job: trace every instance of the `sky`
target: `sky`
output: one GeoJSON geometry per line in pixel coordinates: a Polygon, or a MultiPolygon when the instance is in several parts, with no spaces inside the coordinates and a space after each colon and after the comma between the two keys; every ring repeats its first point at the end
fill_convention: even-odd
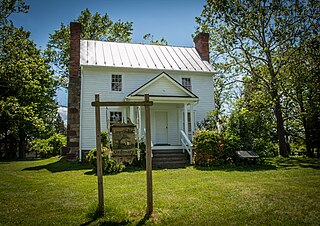
{"type": "Polygon", "coordinates": [[[186,46],[193,46],[193,42],[191,36],[194,32],[196,26],[195,17],[200,15],[203,7],[206,2],[205,0],[53,0],[24,0],[30,7],[28,14],[19,13],[15,15],[11,18],[16,26],[23,26],[26,30],[31,32],[31,37],[39,47],[45,48],[48,41],[49,35],[59,28],[61,23],[68,24],[79,16],[81,11],[87,8],[93,13],[98,12],[103,15],[107,13],[113,22],[119,20],[133,22],[133,28],[132,43],[144,43],[143,36],[148,33],[151,33],[155,39],[160,39],[163,37],[167,40],[169,45],[186,46]]]}
{"type": "MultiPolygon", "coordinates": [[[[30,7],[29,12],[25,14],[21,13],[12,15],[10,18],[17,27],[23,26],[25,30],[31,32],[30,38],[35,42],[38,48],[45,49],[50,35],[60,28],[61,23],[68,24],[79,16],[81,11],[88,8],[92,14],[97,12],[103,15],[107,13],[112,21],[120,20],[126,22],[133,22],[133,26],[132,43],[146,43],[147,41],[143,39],[144,35],[149,33],[153,35],[155,40],[165,38],[169,45],[180,46],[194,46],[192,35],[195,31],[196,23],[194,18],[201,14],[203,7],[206,3],[206,0],[24,0],[30,7]]],[[[66,120],[67,90],[58,90],[56,99],[60,105],[59,112],[64,120],[66,120]]]]}

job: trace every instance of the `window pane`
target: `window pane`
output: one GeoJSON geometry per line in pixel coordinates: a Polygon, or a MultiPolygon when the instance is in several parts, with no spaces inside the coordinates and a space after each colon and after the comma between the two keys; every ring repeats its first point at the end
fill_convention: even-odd
{"type": "Polygon", "coordinates": [[[110,112],[110,125],[112,125],[116,123],[120,123],[122,120],[122,112],[110,112]]]}
{"type": "Polygon", "coordinates": [[[122,91],[122,75],[112,75],[112,84],[111,82],[112,91],[122,91]]]}
{"type": "Polygon", "coordinates": [[[182,78],[182,85],[187,89],[190,91],[192,90],[191,82],[191,78],[182,78]]]}

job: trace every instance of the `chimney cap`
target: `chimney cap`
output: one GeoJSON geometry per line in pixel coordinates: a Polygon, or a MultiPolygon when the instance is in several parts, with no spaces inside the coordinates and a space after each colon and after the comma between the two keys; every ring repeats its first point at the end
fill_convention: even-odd
{"type": "Polygon", "coordinates": [[[199,33],[195,36],[193,40],[195,44],[200,38],[203,38],[207,40],[209,40],[209,33],[203,32],[201,32],[199,33]]]}

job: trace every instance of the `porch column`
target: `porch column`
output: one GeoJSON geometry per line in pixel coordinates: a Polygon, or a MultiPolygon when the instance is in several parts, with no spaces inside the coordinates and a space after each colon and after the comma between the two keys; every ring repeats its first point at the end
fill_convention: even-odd
{"type": "Polygon", "coordinates": [[[134,110],[134,106],[130,106],[130,119],[133,124],[135,124],[134,110]]]}
{"type": "Polygon", "coordinates": [[[138,109],[138,118],[137,116],[138,122],[138,137],[140,143],[140,141],[142,132],[141,129],[142,125],[141,124],[141,106],[139,106],[138,109]]]}
{"type": "Polygon", "coordinates": [[[125,109],[123,111],[123,115],[122,122],[125,123],[127,122],[127,108],[126,107],[122,108],[125,109]]]}
{"type": "Polygon", "coordinates": [[[193,108],[193,104],[190,104],[190,110],[191,124],[191,142],[193,138],[194,126],[194,115],[193,108]]]}
{"type": "Polygon", "coordinates": [[[187,137],[188,135],[188,113],[187,115],[188,112],[187,107],[187,103],[184,103],[184,127],[185,131],[184,131],[186,135],[187,137]]]}

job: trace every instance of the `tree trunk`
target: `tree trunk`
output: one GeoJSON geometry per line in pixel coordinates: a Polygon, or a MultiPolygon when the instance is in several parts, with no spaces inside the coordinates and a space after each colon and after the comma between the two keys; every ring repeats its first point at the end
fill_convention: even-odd
{"type": "Polygon", "coordinates": [[[314,157],[314,155],[312,147],[312,143],[310,133],[310,126],[308,125],[306,110],[304,106],[303,100],[303,96],[300,83],[299,82],[296,86],[296,88],[297,100],[300,108],[301,114],[301,119],[303,124],[305,139],[305,143],[308,157],[314,157]]]}
{"type": "Polygon", "coordinates": [[[289,152],[287,144],[285,138],[284,120],[283,119],[281,108],[279,97],[275,97],[275,102],[274,111],[276,119],[277,128],[277,132],[278,138],[280,155],[284,157],[288,157],[289,156],[289,152]]]}
{"type": "Polygon", "coordinates": [[[21,129],[20,128],[19,135],[19,158],[22,159],[26,157],[26,136],[23,130],[21,129]]]}

